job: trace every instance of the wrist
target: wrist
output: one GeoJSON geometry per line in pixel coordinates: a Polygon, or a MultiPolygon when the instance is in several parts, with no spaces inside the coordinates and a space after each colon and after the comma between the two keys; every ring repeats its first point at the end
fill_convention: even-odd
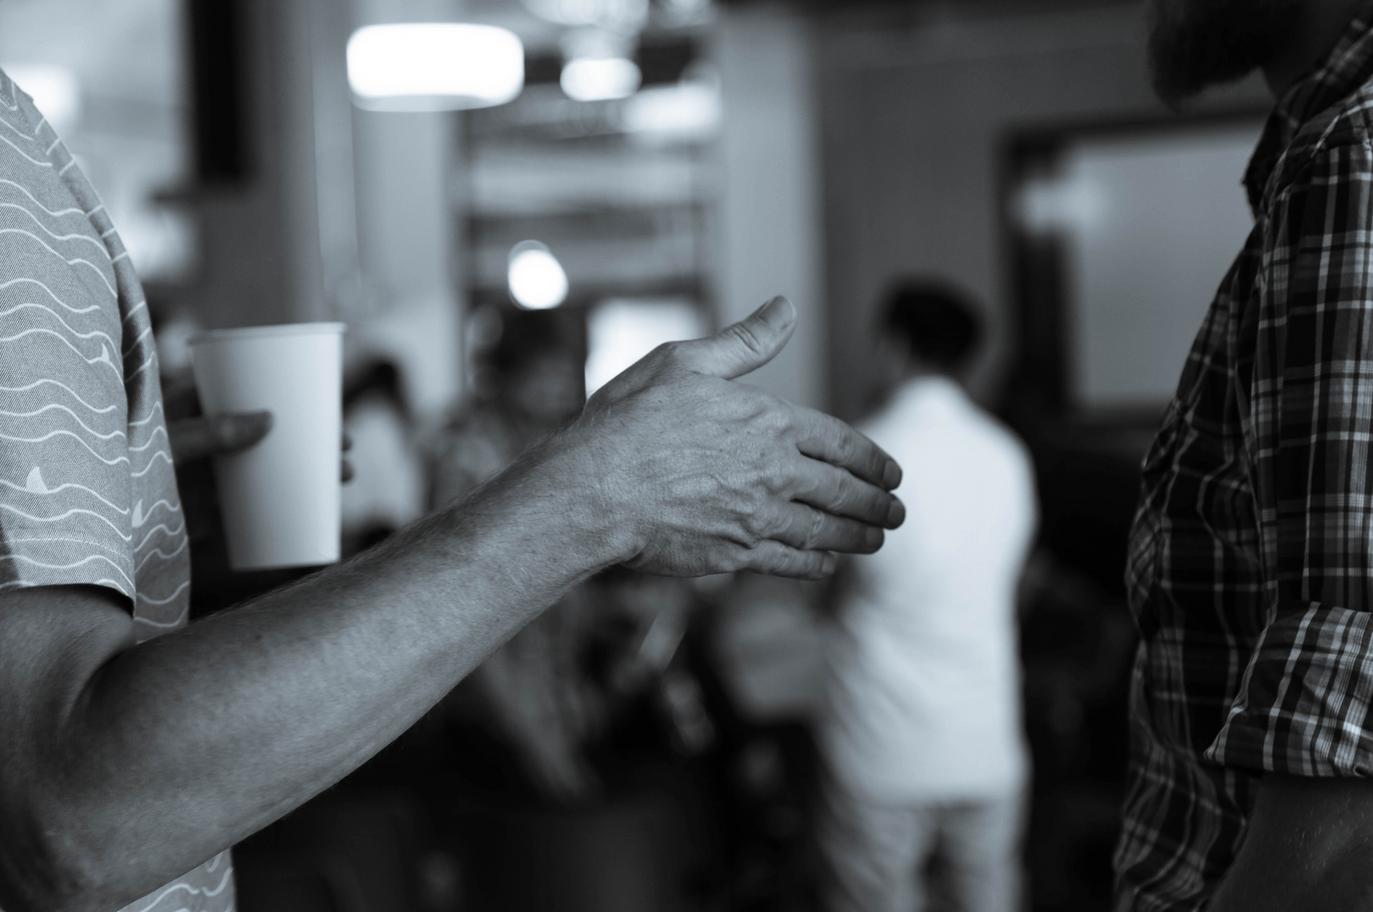
{"type": "Polygon", "coordinates": [[[629,561],[643,549],[638,540],[637,527],[613,485],[614,469],[599,438],[579,425],[574,425],[545,440],[533,455],[545,483],[551,490],[550,496],[557,505],[568,541],[575,542],[602,569],[629,561]]]}
{"type": "Polygon", "coordinates": [[[532,558],[537,556],[541,566],[573,581],[632,558],[637,552],[630,524],[608,498],[602,477],[605,472],[588,439],[579,430],[569,429],[553,435],[529,450],[502,474],[447,510],[455,529],[460,528],[495,547],[498,541],[532,558]]]}

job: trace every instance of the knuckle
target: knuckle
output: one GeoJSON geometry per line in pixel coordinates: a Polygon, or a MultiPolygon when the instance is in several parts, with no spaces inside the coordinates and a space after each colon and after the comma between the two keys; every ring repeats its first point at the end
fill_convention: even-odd
{"type": "Polygon", "coordinates": [[[208,445],[225,448],[234,447],[247,435],[244,428],[233,418],[221,418],[206,426],[202,440],[208,445]]]}
{"type": "Polygon", "coordinates": [[[744,513],[742,520],[743,529],[750,540],[759,540],[767,537],[775,521],[769,514],[770,511],[761,508],[744,513]]]}
{"type": "Polygon", "coordinates": [[[777,573],[785,571],[787,561],[784,549],[780,546],[767,543],[755,550],[755,568],[770,573],[777,573]]]}
{"type": "Polygon", "coordinates": [[[796,495],[808,501],[813,501],[823,494],[823,485],[822,476],[812,471],[799,471],[793,477],[793,484],[796,495]]]}
{"type": "Polygon", "coordinates": [[[764,469],[760,479],[763,490],[770,498],[779,498],[785,495],[789,482],[784,472],[774,469],[764,469]]]}
{"type": "Polygon", "coordinates": [[[836,436],[835,447],[835,451],[840,461],[846,464],[850,462],[854,456],[855,444],[852,435],[843,428],[839,426],[834,432],[836,436]]]}
{"type": "Polygon", "coordinates": [[[665,364],[678,362],[682,355],[682,346],[680,342],[666,342],[660,344],[651,351],[648,358],[653,364],[665,364]]]}
{"type": "Polygon", "coordinates": [[[765,427],[773,434],[784,434],[792,430],[792,420],[790,410],[785,403],[769,396],[762,395],[759,403],[761,419],[765,427]]]}
{"type": "Polygon", "coordinates": [[[761,355],[764,351],[764,345],[756,330],[746,322],[733,324],[729,331],[731,336],[752,354],[761,355]]]}
{"type": "Polygon", "coordinates": [[[831,511],[836,513],[845,514],[851,509],[853,502],[853,485],[844,478],[837,478],[826,485],[824,506],[831,511]]]}
{"type": "Polygon", "coordinates": [[[730,548],[720,553],[717,557],[715,563],[721,573],[736,573],[748,569],[750,565],[749,552],[741,548],[730,548]]]}
{"type": "Polygon", "coordinates": [[[844,486],[843,478],[838,472],[831,470],[826,473],[823,481],[819,482],[816,489],[816,501],[828,507],[836,507],[843,496],[844,486]]]}
{"type": "Polygon", "coordinates": [[[825,514],[817,510],[812,512],[809,525],[801,545],[802,550],[810,550],[822,542],[828,530],[828,525],[825,514]]]}

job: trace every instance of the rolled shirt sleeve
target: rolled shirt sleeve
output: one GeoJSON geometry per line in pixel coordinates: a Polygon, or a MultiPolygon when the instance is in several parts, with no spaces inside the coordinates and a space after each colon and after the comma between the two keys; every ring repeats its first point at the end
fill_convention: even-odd
{"type": "Polygon", "coordinates": [[[1258,317],[1248,330],[1256,344],[1247,407],[1253,419],[1251,451],[1268,608],[1267,622],[1245,670],[1239,693],[1206,756],[1223,766],[1309,777],[1364,776],[1373,771],[1373,532],[1373,202],[1373,151],[1356,138],[1323,146],[1267,212],[1265,230],[1274,232],[1262,270],[1258,317]]]}

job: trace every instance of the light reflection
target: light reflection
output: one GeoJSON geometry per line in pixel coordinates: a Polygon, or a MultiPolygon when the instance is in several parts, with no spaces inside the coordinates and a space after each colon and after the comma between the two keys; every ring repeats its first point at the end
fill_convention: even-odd
{"type": "Polygon", "coordinates": [[[524,241],[514,247],[509,257],[508,278],[509,291],[516,304],[528,310],[544,310],[558,307],[565,302],[569,291],[568,278],[561,264],[545,244],[534,241],[524,241]]]}
{"type": "Polygon", "coordinates": [[[629,97],[639,89],[642,79],[639,67],[630,59],[618,57],[592,58],[573,58],[564,65],[561,76],[561,86],[565,94],[574,100],[584,102],[615,100],[629,97]]]}

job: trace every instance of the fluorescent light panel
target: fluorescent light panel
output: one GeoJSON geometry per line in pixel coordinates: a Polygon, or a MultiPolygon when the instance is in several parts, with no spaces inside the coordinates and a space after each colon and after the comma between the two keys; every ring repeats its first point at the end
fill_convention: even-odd
{"type": "Polygon", "coordinates": [[[347,45],[348,78],[357,104],[367,109],[395,111],[441,111],[488,107],[507,103],[518,96],[524,84],[524,50],[520,39],[508,30],[491,26],[455,23],[408,23],[366,26],[354,32],[347,45]]]}

